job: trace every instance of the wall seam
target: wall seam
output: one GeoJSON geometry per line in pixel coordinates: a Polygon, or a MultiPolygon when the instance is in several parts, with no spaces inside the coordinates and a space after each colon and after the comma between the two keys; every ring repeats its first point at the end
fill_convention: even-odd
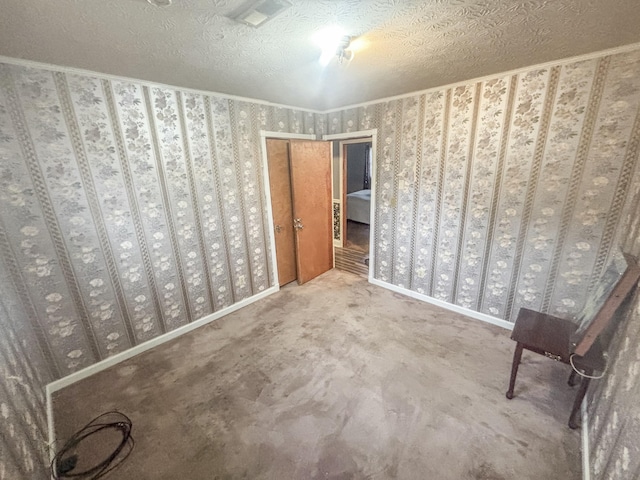
{"type": "Polygon", "coordinates": [[[394,146],[393,175],[393,195],[392,199],[393,215],[391,229],[391,234],[393,235],[392,244],[393,245],[390,262],[390,277],[391,283],[395,285],[397,276],[396,271],[396,262],[395,262],[397,243],[397,228],[399,205],[398,206],[399,186],[399,170],[400,158],[402,151],[402,121],[404,110],[404,100],[399,100],[395,102],[394,127],[394,135],[395,139],[394,146]]]}
{"type": "Polygon", "coordinates": [[[596,122],[599,107],[610,62],[610,56],[599,61],[586,112],[578,148],[576,155],[576,160],[572,167],[570,181],[561,216],[560,226],[549,272],[546,282],[541,309],[544,313],[549,311],[551,299],[557,282],[559,266],[571,221],[576,205],[578,192],[585,168],[596,122]]]}
{"type": "Polygon", "coordinates": [[[98,198],[81,134],[70,95],[67,79],[63,73],[55,72],[54,80],[62,106],[61,110],[70,134],[70,142],[78,164],[79,170],[84,186],[88,205],[95,223],[99,243],[106,263],[108,275],[115,293],[116,301],[122,315],[123,325],[131,346],[135,346],[137,342],[130,323],[130,314],[113,256],[113,252],[109,240],[98,198]]]}
{"type": "Polygon", "coordinates": [[[205,120],[207,128],[207,134],[210,150],[212,171],[214,178],[215,186],[215,190],[220,218],[220,222],[225,254],[225,261],[227,269],[227,279],[233,303],[235,303],[237,297],[234,284],[232,280],[232,272],[230,260],[229,242],[226,221],[226,215],[222,195],[219,169],[218,162],[218,156],[214,129],[211,111],[210,97],[203,97],[205,116],[205,120]]]}
{"type": "Polygon", "coordinates": [[[480,278],[479,296],[476,309],[480,312],[484,306],[484,301],[485,297],[483,293],[486,287],[487,281],[491,249],[495,235],[495,226],[503,180],[504,180],[507,147],[509,143],[509,138],[511,130],[511,125],[516,96],[518,76],[514,74],[510,80],[506,112],[504,116],[504,125],[501,137],[495,180],[492,195],[491,207],[484,249],[483,262],[480,278]]]}
{"type": "Polygon", "coordinates": [[[445,95],[445,103],[443,117],[443,123],[440,156],[438,167],[437,199],[434,211],[434,218],[433,239],[431,261],[431,271],[429,274],[428,296],[433,296],[433,287],[435,282],[438,248],[441,210],[443,201],[444,185],[444,179],[448,149],[450,112],[451,108],[452,94],[452,89],[447,89],[445,95]]]}
{"type": "Polygon", "coordinates": [[[137,240],[140,248],[145,274],[147,278],[158,323],[161,333],[165,333],[167,330],[162,307],[158,295],[157,285],[145,236],[142,226],[142,220],[140,214],[138,200],[135,193],[135,188],[132,177],[129,160],[124,144],[119,118],[111,85],[108,80],[102,80],[102,87],[105,94],[105,101],[113,128],[113,132],[117,148],[119,161],[121,166],[125,187],[129,201],[132,206],[131,213],[132,218],[137,240]]]}
{"type": "Polygon", "coordinates": [[[56,215],[49,197],[44,176],[40,169],[36,151],[29,134],[12,78],[8,76],[4,82],[7,89],[7,97],[11,117],[19,137],[23,154],[38,200],[43,212],[43,218],[52,239],[61,270],[83,329],[89,350],[97,362],[102,357],[93,327],[89,321],[89,314],[79,289],[78,283],[64,241],[56,215]]]}
{"type": "Polygon", "coordinates": [[[520,272],[524,248],[537,187],[550,125],[551,118],[559,81],[560,67],[551,68],[538,134],[535,147],[533,160],[530,171],[521,220],[516,245],[513,268],[509,288],[509,292],[504,312],[507,319],[514,317],[512,311],[520,272]]]}
{"type": "Polygon", "coordinates": [[[242,179],[242,173],[240,167],[240,154],[238,150],[238,136],[235,109],[235,102],[227,101],[229,114],[229,118],[232,141],[232,151],[234,162],[234,169],[239,201],[242,217],[242,223],[244,235],[244,240],[246,259],[250,289],[250,296],[255,293],[254,274],[250,260],[250,251],[248,231],[246,220],[246,210],[243,184],[242,179]]]}
{"type": "Polygon", "coordinates": [[[419,198],[421,189],[423,153],[424,129],[426,110],[426,95],[421,95],[419,99],[419,111],[417,135],[416,158],[416,163],[414,169],[414,182],[415,182],[413,195],[412,218],[410,245],[410,256],[409,267],[411,271],[409,278],[409,289],[413,290],[415,278],[415,248],[417,232],[418,228],[417,223],[417,218],[419,206],[419,198]]]}
{"type": "Polygon", "coordinates": [[[457,303],[460,269],[464,247],[464,235],[467,218],[467,214],[470,192],[470,185],[472,177],[472,168],[474,164],[475,146],[477,133],[478,117],[480,110],[482,83],[478,82],[475,86],[475,97],[467,158],[462,201],[456,248],[456,259],[454,265],[451,298],[451,303],[457,303]]]}
{"type": "Polygon", "coordinates": [[[211,269],[209,263],[209,259],[206,253],[205,244],[205,239],[201,217],[201,210],[199,204],[199,197],[196,186],[193,165],[193,158],[190,147],[184,111],[183,98],[181,91],[176,91],[176,101],[178,113],[178,120],[180,127],[183,144],[184,157],[187,174],[187,181],[192,202],[192,207],[195,222],[200,253],[205,274],[205,278],[207,295],[212,311],[216,311],[216,306],[212,294],[213,289],[211,275],[211,269]]]}
{"type": "Polygon", "coordinates": [[[193,322],[193,314],[189,294],[186,285],[183,263],[180,246],[176,233],[171,204],[171,200],[168,189],[168,183],[166,177],[166,171],[163,164],[162,155],[158,139],[158,134],[157,125],[155,119],[153,106],[151,102],[151,93],[149,87],[142,87],[153,150],[157,171],[157,175],[159,182],[160,191],[164,204],[165,216],[170,237],[171,248],[175,262],[178,278],[186,312],[187,323],[193,322]]]}
{"type": "MultiPolygon", "coordinates": [[[[258,190],[258,200],[263,246],[262,250],[264,254],[265,262],[265,267],[267,283],[266,288],[272,287],[271,268],[268,254],[269,248],[268,249],[269,242],[267,232],[268,228],[265,222],[265,215],[267,215],[266,200],[266,196],[263,181],[263,169],[261,164],[262,160],[261,150],[260,135],[258,129],[258,121],[255,104],[250,104],[251,130],[251,134],[253,139],[254,173],[258,190]]],[[[304,123],[304,116],[301,121],[304,123]]]]}
{"type": "Polygon", "coordinates": [[[640,149],[640,110],[639,108],[632,129],[632,133],[627,148],[625,156],[616,187],[613,201],[607,215],[604,231],[597,254],[594,270],[588,290],[589,292],[593,291],[603,272],[606,260],[609,256],[611,249],[615,247],[614,242],[614,238],[618,229],[623,213],[623,207],[631,184],[632,174],[639,157],[640,149]]]}

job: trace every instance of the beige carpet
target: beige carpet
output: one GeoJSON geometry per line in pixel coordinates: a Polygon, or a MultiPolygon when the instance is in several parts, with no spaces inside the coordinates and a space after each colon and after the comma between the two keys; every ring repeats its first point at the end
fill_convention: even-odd
{"type": "Polygon", "coordinates": [[[422,479],[445,480],[580,479],[579,434],[566,426],[574,391],[566,387],[567,367],[540,356],[524,353],[514,400],[505,400],[513,345],[506,331],[373,286],[359,277],[334,270],[303,286],[290,286],[264,300],[58,392],[54,398],[56,432],[62,441],[97,414],[116,408],[132,417],[136,448],[124,464],[105,479],[197,480],[226,479],[422,479]]]}

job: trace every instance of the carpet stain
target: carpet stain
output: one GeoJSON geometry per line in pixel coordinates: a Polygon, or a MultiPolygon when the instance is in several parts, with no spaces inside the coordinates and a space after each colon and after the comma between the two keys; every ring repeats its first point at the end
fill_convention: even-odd
{"type": "Polygon", "coordinates": [[[109,478],[145,480],[278,479],[307,480],[386,479],[489,480],[558,478],[579,479],[579,434],[565,427],[574,392],[565,386],[565,376],[554,362],[530,362],[521,376],[518,399],[510,402],[504,398],[513,348],[506,331],[368,284],[366,280],[334,270],[302,286],[289,286],[269,297],[55,393],[54,413],[57,438],[62,442],[96,415],[114,408],[132,417],[136,449],[109,478]]]}
{"type": "Polygon", "coordinates": [[[492,464],[488,463],[483,463],[476,469],[470,471],[471,478],[478,480],[506,480],[506,478],[496,472],[492,464]]]}

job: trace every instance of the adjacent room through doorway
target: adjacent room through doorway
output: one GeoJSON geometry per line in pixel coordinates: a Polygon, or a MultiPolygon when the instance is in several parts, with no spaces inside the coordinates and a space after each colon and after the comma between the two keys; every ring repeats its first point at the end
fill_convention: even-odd
{"type": "Polygon", "coordinates": [[[369,242],[371,207],[371,173],[372,159],[371,154],[372,146],[370,141],[362,143],[353,143],[344,145],[344,169],[345,175],[343,196],[345,200],[346,227],[345,248],[369,253],[369,242]]]}
{"type": "Polygon", "coordinates": [[[334,206],[333,211],[335,264],[336,268],[367,277],[370,263],[370,237],[372,218],[373,154],[373,143],[371,137],[361,137],[334,141],[333,186],[333,196],[334,206]]]}

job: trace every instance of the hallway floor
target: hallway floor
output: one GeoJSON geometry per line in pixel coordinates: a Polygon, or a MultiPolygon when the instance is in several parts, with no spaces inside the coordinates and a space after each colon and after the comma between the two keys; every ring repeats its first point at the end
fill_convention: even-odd
{"type": "Polygon", "coordinates": [[[357,250],[368,254],[370,249],[370,225],[357,222],[351,220],[347,220],[346,227],[346,243],[344,248],[352,250],[357,250]]]}
{"type": "Polygon", "coordinates": [[[571,431],[566,424],[575,392],[566,385],[569,369],[542,356],[524,353],[514,400],[505,400],[513,348],[508,331],[409,298],[367,283],[361,277],[333,270],[302,286],[291,285],[263,300],[64,389],[54,395],[55,424],[60,444],[95,416],[114,408],[132,417],[135,448],[127,461],[105,479],[199,480],[222,479],[432,479],[443,480],[580,479],[580,431],[571,431]]]}

